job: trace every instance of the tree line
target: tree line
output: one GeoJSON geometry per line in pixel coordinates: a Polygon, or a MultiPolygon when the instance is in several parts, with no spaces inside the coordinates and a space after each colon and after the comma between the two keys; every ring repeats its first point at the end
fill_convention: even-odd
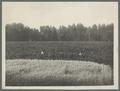
{"type": "Polygon", "coordinates": [[[113,23],[105,25],[106,24],[101,24],[97,25],[95,24],[91,26],[87,27],[86,27],[82,24],[81,23],[77,24],[67,25],[69,26],[64,26],[62,25],[58,27],[60,28],[57,28],[53,26],[47,26],[49,25],[44,26],[40,26],[40,29],[32,28],[29,27],[24,25],[25,24],[19,23],[13,23],[11,24],[6,24],[5,28],[6,32],[6,40],[9,41],[113,41],[113,35],[114,25],[113,23]]]}

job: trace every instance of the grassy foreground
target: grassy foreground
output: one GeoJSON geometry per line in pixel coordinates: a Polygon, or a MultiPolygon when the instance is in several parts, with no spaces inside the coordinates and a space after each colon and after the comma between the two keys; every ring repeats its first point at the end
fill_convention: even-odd
{"type": "Polygon", "coordinates": [[[110,66],[109,65],[99,64],[94,62],[80,61],[74,61],[56,60],[38,60],[36,59],[32,60],[24,59],[26,60],[21,59],[17,59],[15,60],[7,60],[6,63],[6,85],[9,86],[73,86],[71,85],[75,86],[92,85],[108,85],[113,84],[112,71],[110,66]]]}

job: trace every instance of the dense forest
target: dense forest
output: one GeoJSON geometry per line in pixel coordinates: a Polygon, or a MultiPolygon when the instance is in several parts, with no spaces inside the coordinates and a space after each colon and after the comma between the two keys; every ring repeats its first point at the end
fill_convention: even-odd
{"type": "Polygon", "coordinates": [[[11,23],[13,24],[8,24],[5,26],[6,34],[6,40],[9,41],[113,41],[113,34],[114,26],[111,22],[111,24],[104,25],[106,24],[101,24],[97,25],[95,24],[90,27],[91,26],[87,27],[86,27],[80,23],[79,24],[75,24],[66,26],[59,26],[59,28],[57,28],[53,26],[40,26],[40,29],[31,28],[21,23],[11,23]]]}

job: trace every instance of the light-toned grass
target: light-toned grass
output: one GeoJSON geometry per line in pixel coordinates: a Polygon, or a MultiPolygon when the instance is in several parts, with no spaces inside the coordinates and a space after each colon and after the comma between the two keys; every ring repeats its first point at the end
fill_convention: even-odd
{"type": "Polygon", "coordinates": [[[36,60],[38,59],[31,60],[18,59],[14,60],[7,60],[6,63],[6,85],[27,86],[47,86],[45,85],[52,86],[50,85],[55,86],[53,85],[63,86],[80,85],[78,86],[85,85],[108,85],[113,84],[112,71],[111,67],[109,65],[99,64],[94,62],[80,61],[74,61],[56,60],[36,60]]]}

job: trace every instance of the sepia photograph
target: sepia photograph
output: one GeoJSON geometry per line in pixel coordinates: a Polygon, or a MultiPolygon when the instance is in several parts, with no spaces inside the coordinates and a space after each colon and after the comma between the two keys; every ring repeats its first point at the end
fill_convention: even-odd
{"type": "Polygon", "coordinates": [[[118,26],[118,2],[3,2],[2,5],[2,87],[5,89],[66,89],[64,90],[73,89],[79,89],[77,90],[84,89],[117,89],[118,87],[118,26]]]}

